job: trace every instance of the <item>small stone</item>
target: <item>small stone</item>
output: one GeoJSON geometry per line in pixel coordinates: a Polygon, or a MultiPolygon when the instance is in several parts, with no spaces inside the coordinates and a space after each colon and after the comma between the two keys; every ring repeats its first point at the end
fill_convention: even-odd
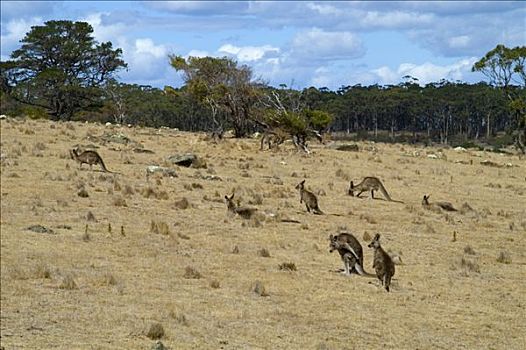
{"type": "Polygon", "coordinates": [[[152,346],[151,350],[167,350],[168,348],[159,340],[152,346]]]}
{"type": "Polygon", "coordinates": [[[41,225],[33,225],[26,228],[26,230],[32,231],[38,233],[42,233],[55,234],[55,232],[51,229],[45,227],[41,225]]]}

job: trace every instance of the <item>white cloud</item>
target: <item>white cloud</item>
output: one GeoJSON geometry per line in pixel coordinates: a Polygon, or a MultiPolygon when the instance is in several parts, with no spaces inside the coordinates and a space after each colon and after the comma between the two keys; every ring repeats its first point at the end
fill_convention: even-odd
{"type": "Polygon", "coordinates": [[[318,3],[313,3],[309,2],[306,6],[310,9],[320,14],[320,15],[337,16],[342,14],[343,12],[342,10],[335,7],[331,5],[322,5],[318,3]]]}
{"type": "Polygon", "coordinates": [[[193,49],[195,50],[190,50],[186,56],[185,56],[186,58],[191,57],[198,57],[200,58],[210,56],[212,55],[207,51],[201,50],[197,50],[193,49]]]}
{"type": "Polygon", "coordinates": [[[462,36],[457,36],[450,38],[449,37],[448,43],[451,48],[455,48],[455,49],[467,47],[470,42],[470,37],[466,35],[460,35],[462,36]]]}
{"type": "Polygon", "coordinates": [[[135,54],[151,55],[155,58],[167,57],[167,48],[163,45],[155,45],[152,39],[148,38],[143,39],[136,39],[135,44],[135,54]]]}
{"type": "Polygon", "coordinates": [[[360,22],[364,27],[373,28],[404,28],[428,25],[434,20],[434,16],[430,14],[424,14],[413,12],[392,11],[390,12],[367,11],[364,16],[360,16],[360,22]]]}
{"type": "Polygon", "coordinates": [[[301,32],[296,35],[292,41],[291,54],[308,62],[308,60],[320,60],[324,61],[339,60],[346,60],[360,57],[365,54],[365,49],[360,39],[354,34],[350,32],[330,32],[324,31],[318,28],[314,28],[306,32],[301,32]]]}
{"type": "Polygon", "coordinates": [[[148,7],[166,12],[167,11],[177,14],[194,15],[239,14],[244,13],[248,10],[250,2],[242,1],[144,1],[143,4],[148,7]]]}
{"type": "Polygon", "coordinates": [[[380,81],[381,82],[385,84],[391,84],[396,82],[402,77],[396,72],[392,71],[389,67],[385,66],[383,66],[376,69],[372,70],[372,73],[376,74],[380,81]]]}
{"type": "Polygon", "coordinates": [[[139,80],[145,81],[150,80],[154,81],[160,79],[165,75],[168,68],[172,69],[169,65],[168,53],[169,51],[165,45],[156,45],[151,38],[139,38],[134,41],[134,44],[123,48],[123,55],[124,59],[128,64],[128,72],[122,76],[132,76],[139,80]]]}
{"type": "Polygon", "coordinates": [[[421,84],[426,84],[432,82],[436,82],[442,79],[453,80],[463,80],[468,72],[468,75],[473,65],[479,58],[473,57],[468,59],[463,59],[449,65],[442,66],[427,62],[420,65],[409,63],[400,64],[398,68],[394,71],[387,66],[383,66],[370,71],[376,75],[380,84],[395,84],[400,82],[403,76],[409,75],[418,79],[421,84]]]}
{"type": "Polygon", "coordinates": [[[331,74],[330,70],[326,67],[319,67],[314,71],[314,75],[310,81],[311,85],[319,87],[325,87],[332,86],[334,83],[334,78],[331,74]]]}
{"type": "Polygon", "coordinates": [[[23,39],[28,32],[30,31],[32,26],[42,25],[42,19],[38,17],[33,17],[27,20],[22,18],[20,19],[15,19],[8,21],[2,29],[2,33],[0,37],[1,46],[1,55],[3,60],[8,57],[13,50],[17,49],[22,45],[18,42],[23,39]]]}
{"type": "Polygon", "coordinates": [[[277,54],[281,51],[279,48],[268,45],[260,46],[250,46],[238,47],[231,44],[226,44],[221,46],[218,50],[218,54],[226,54],[231,55],[236,57],[238,61],[243,62],[250,62],[257,61],[265,57],[268,53],[272,54],[277,54]]]}
{"type": "Polygon", "coordinates": [[[119,47],[123,47],[126,43],[126,33],[130,30],[124,23],[118,22],[111,22],[108,25],[104,19],[110,15],[110,13],[97,12],[99,13],[92,13],[83,18],[80,18],[79,21],[83,21],[89,23],[93,28],[93,35],[96,40],[100,42],[104,42],[111,41],[113,45],[119,47]]]}

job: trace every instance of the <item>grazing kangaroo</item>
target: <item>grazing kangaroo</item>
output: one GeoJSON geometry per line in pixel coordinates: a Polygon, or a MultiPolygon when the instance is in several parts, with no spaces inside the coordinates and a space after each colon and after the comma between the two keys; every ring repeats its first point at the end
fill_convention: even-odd
{"type": "Polygon", "coordinates": [[[450,202],[434,202],[430,203],[428,200],[430,196],[431,195],[424,195],[423,198],[422,202],[422,206],[427,209],[433,209],[438,210],[442,209],[448,211],[457,211],[450,202]]]}
{"type": "Polygon", "coordinates": [[[394,263],[391,258],[383,249],[380,245],[379,238],[380,240],[380,234],[376,234],[372,242],[367,246],[374,249],[374,257],[373,268],[375,269],[377,277],[388,292],[392,277],[395,273],[395,267],[394,263]]]}
{"type": "Polygon", "coordinates": [[[245,219],[249,219],[253,217],[254,215],[258,210],[257,208],[247,207],[240,207],[235,204],[233,200],[234,196],[234,194],[233,194],[229,197],[225,195],[225,198],[227,206],[228,211],[238,215],[245,219]]]}
{"type": "Polygon", "coordinates": [[[371,198],[375,199],[374,198],[374,192],[379,190],[388,201],[393,201],[389,195],[385,188],[381,182],[377,177],[365,177],[358,185],[354,185],[353,181],[350,182],[350,186],[348,192],[349,195],[354,196],[354,192],[358,192],[356,196],[359,197],[363,192],[367,191],[371,191],[371,198]]]}
{"type": "Polygon", "coordinates": [[[77,149],[71,149],[70,154],[71,158],[79,162],[79,167],[82,168],[82,164],[85,163],[89,165],[91,170],[93,164],[100,164],[104,172],[113,173],[107,169],[100,155],[96,151],[88,150],[84,151],[79,154],[77,149]]]}
{"type": "Polygon", "coordinates": [[[329,252],[331,253],[336,249],[339,253],[344,265],[344,269],[343,274],[350,275],[353,271],[363,276],[370,276],[374,277],[375,275],[366,272],[363,267],[363,248],[357,239],[351,233],[341,233],[335,236],[331,234],[329,237],[330,242],[329,245],[329,252]]]}
{"type": "Polygon", "coordinates": [[[314,193],[310,192],[311,191],[306,190],[304,186],[305,180],[304,180],[298,184],[295,188],[299,190],[300,196],[300,203],[305,203],[307,211],[309,212],[313,211],[314,214],[320,215],[324,214],[319,207],[317,198],[314,193]]]}

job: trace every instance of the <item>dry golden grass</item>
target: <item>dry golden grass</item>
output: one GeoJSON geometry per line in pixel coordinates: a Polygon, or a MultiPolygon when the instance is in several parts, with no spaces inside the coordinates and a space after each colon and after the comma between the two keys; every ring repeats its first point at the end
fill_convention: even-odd
{"type": "Polygon", "coordinates": [[[360,152],[342,152],[312,142],[312,155],[298,154],[289,143],[277,150],[260,152],[258,140],[226,140],[209,144],[202,135],[163,129],[106,127],[98,124],[1,120],[1,344],[7,349],[149,349],[158,337],[171,349],[344,349],[523,349],[526,329],[526,162],[514,156],[471,151],[460,153],[444,148],[436,160],[427,156],[440,150],[415,146],[359,143],[360,152]],[[383,248],[401,258],[388,294],[375,279],[356,276],[347,278],[334,271],[343,266],[337,253],[328,253],[328,236],[344,226],[362,242],[366,270],[372,272],[372,253],[365,240],[381,232],[383,248]],[[178,177],[145,178],[147,165],[165,166],[168,155],[193,151],[204,161],[206,168],[176,168],[178,177]],[[349,180],[359,181],[365,176],[379,176],[392,198],[405,204],[347,196],[349,180]],[[105,174],[97,169],[82,168],[64,154],[75,145],[95,145],[109,169],[122,174],[105,174]],[[234,192],[241,203],[256,206],[267,218],[253,223],[228,214],[223,197],[234,192]],[[308,188],[319,195],[320,207],[327,215],[308,215],[294,186],[305,177],[308,188]],[[155,153],[135,153],[132,145],[100,141],[100,136],[109,131],[123,134],[155,153]],[[434,201],[448,201],[462,211],[450,213],[426,211],[419,205],[425,193],[434,201]],[[53,234],[25,230],[33,224],[54,230],[53,234]],[[499,164],[513,163],[514,167],[491,167],[480,164],[484,159],[499,164]],[[277,218],[292,218],[300,222],[282,222],[277,218]],[[88,223],[89,240],[82,239],[88,223]],[[90,196],[77,196],[83,188],[90,196]]]}

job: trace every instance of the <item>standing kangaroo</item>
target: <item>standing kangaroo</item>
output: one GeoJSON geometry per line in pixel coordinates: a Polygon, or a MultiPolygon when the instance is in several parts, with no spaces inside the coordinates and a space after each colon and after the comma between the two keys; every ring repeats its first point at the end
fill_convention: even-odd
{"type": "Polygon", "coordinates": [[[388,201],[393,201],[386,190],[381,181],[376,177],[365,177],[358,185],[354,185],[353,181],[350,182],[350,186],[348,192],[349,195],[354,196],[354,192],[358,192],[356,196],[359,197],[363,192],[371,190],[371,198],[375,199],[374,198],[374,192],[379,190],[388,201]]]}
{"type": "Polygon", "coordinates": [[[422,202],[422,206],[426,209],[436,210],[440,211],[440,209],[442,209],[448,211],[457,211],[450,202],[434,202],[430,203],[428,200],[430,196],[431,195],[424,195],[423,198],[422,202]]]}
{"type": "Polygon", "coordinates": [[[336,249],[339,253],[344,266],[344,270],[342,273],[349,275],[354,271],[363,276],[375,276],[365,271],[363,267],[363,248],[357,239],[351,233],[341,233],[335,236],[331,234],[329,237],[330,242],[329,245],[329,252],[331,253],[336,249]]]}
{"type": "Polygon", "coordinates": [[[227,209],[228,211],[238,215],[245,219],[250,219],[258,210],[257,208],[245,207],[240,207],[235,204],[233,200],[234,196],[234,194],[233,194],[229,197],[225,195],[226,205],[227,203],[227,209]]]}
{"type": "Polygon", "coordinates": [[[89,165],[91,170],[93,164],[100,164],[103,170],[103,171],[112,173],[106,167],[100,155],[96,151],[88,150],[84,151],[79,154],[77,149],[71,149],[70,154],[71,158],[79,162],[79,167],[82,168],[82,164],[85,163],[89,165]]]}
{"type": "Polygon", "coordinates": [[[324,214],[319,207],[317,197],[311,192],[305,189],[304,185],[305,181],[304,179],[303,181],[298,184],[295,188],[299,190],[300,196],[300,203],[305,203],[307,211],[309,212],[312,210],[314,214],[320,215],[324,214]]]}
{"type": "Polygon", "coordinates": [[[377,277],[388,292],[392,277],[395,273],[395,267],[394,263],[391,258],[383,249],[380,245],[379,238],[380,240],[380,234],[376,234],[372,242],[367,246],[374,249],[374,257],[373,268],[375,269],[377,277]]]}

